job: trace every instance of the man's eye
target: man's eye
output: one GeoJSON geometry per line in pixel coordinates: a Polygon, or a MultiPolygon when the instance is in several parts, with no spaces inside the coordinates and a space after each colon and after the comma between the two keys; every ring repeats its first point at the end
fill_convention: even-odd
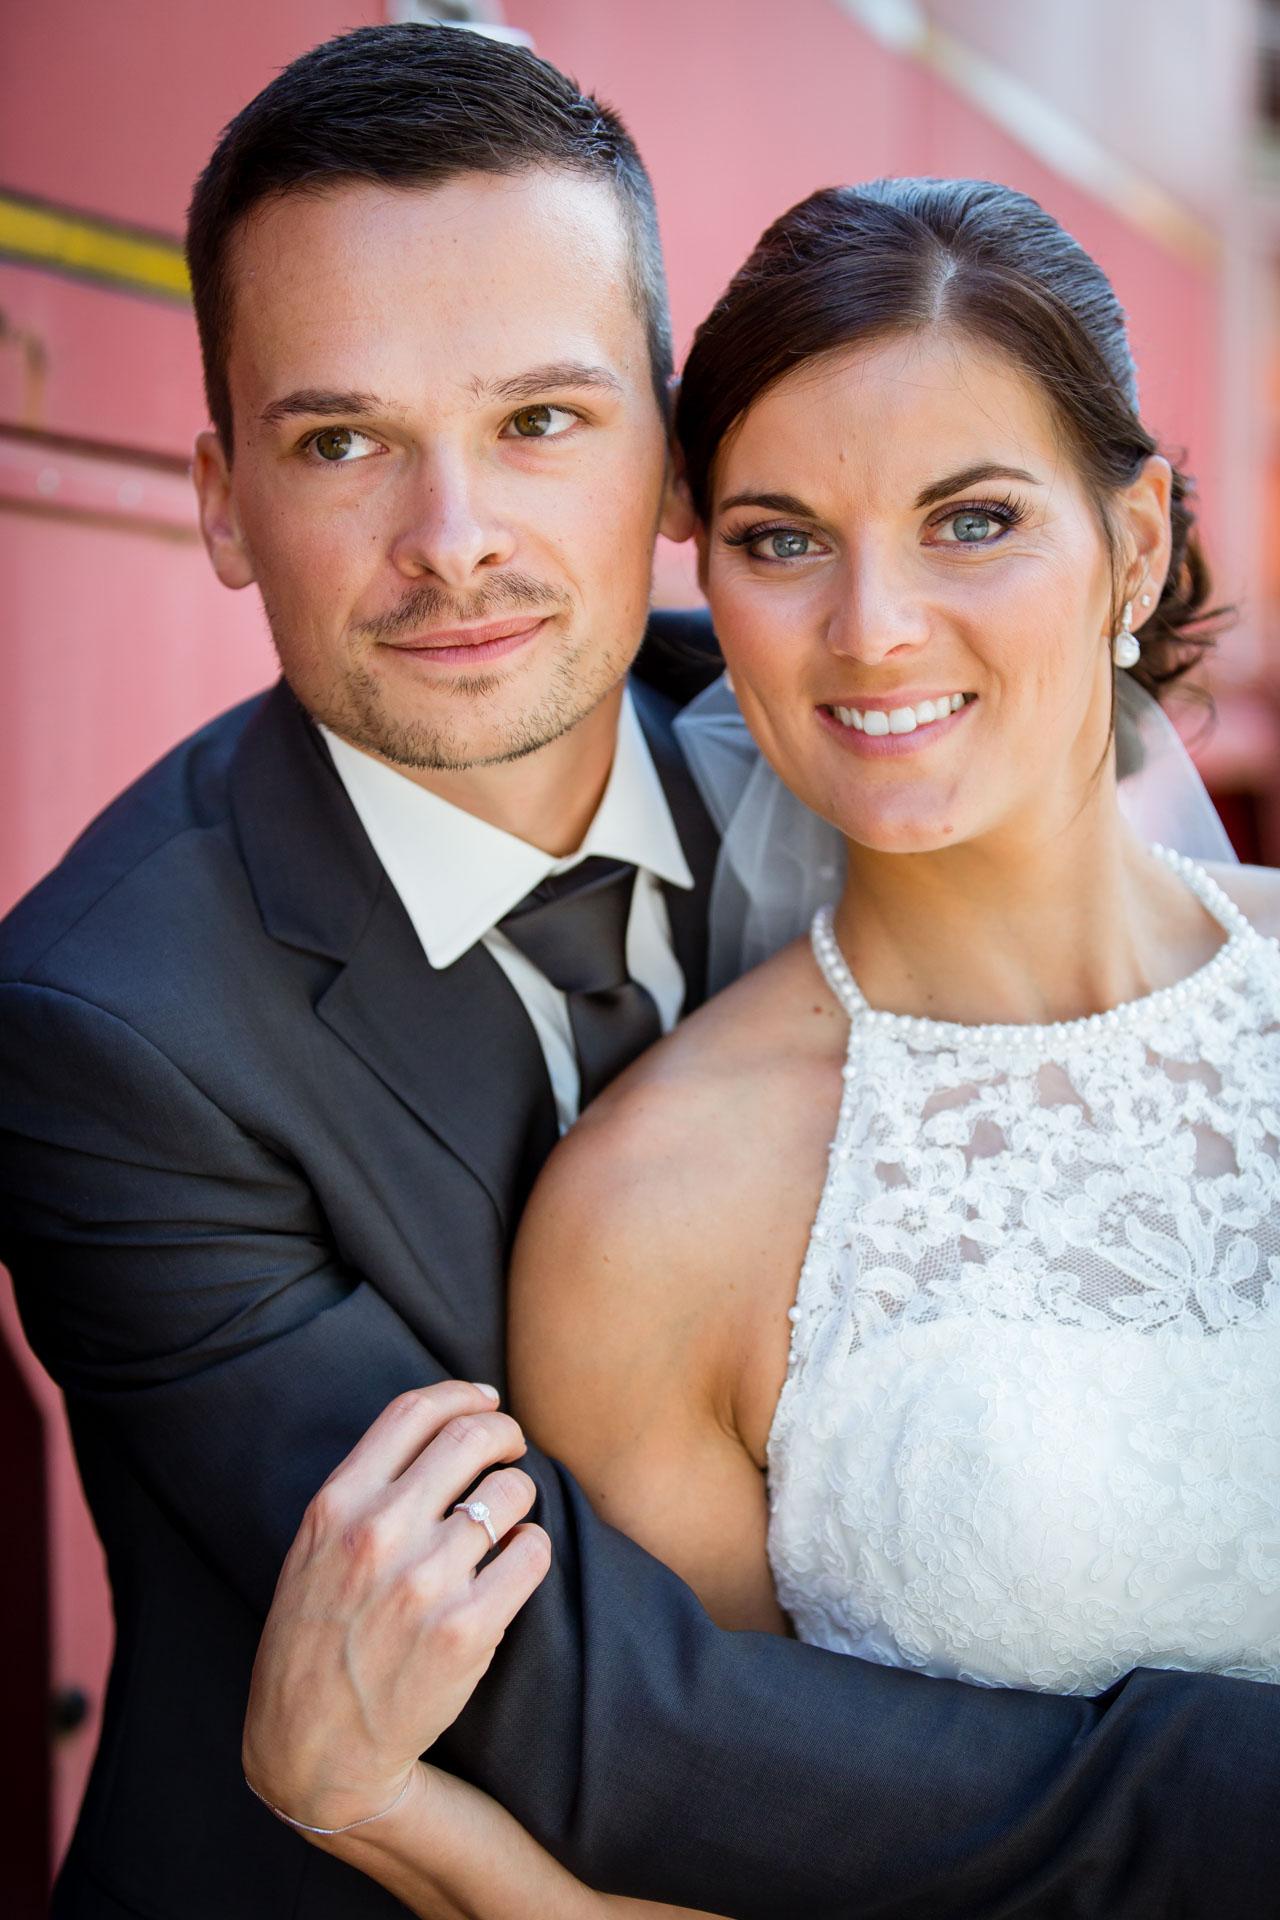
{"type": "Polygon", "coordinates": [[[543,405],[536,405],[522,409],[514,415],[508,425],[516,436],[528,438],[553,437],[563,433],[575,424],[576,416],[567,410],[543,405]]]}
{"type": "Polygon", "coordinates": [[[354,430],[343,427],[333,427],[322,431],[311,438],[310,446],[321,459],[329,463],[343,463],[364,457],[379,450],[378,444],[367,436],[354,430]]]}

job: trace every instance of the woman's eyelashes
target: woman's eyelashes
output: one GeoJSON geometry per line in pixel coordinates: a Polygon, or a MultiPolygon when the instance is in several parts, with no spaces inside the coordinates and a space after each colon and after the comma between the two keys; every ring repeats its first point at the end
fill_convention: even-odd
{"type": "Polygon", "coordinates": [[[1026,508],[1012,497],[972,501],[958,505],[949,505],[930,519],[926,529],[936,544],[975,547],[989,547],[1023,523],[1026,517],[1026,508]]]}
{"type": "Polygon", "coordinates": [[[755,525],[736,529],[721,530],[720,537],[722,544],[728,548],[744,550],[750,558],[770,564],[781,564],[806,559],[829,550],[815,535],[795,527],[783,525],[755,525]]]}
{"type": "MultiPolygon", "coordinates": [[[[949,505],[931,517],[924,530],[928,544],[988,549],[1025,521],[1027,509],[1011,496],[949,505]]],[[[752,525],[721,530],[719,537],[725,548],[744,551],[750,559],[774,566],[805,561],[831,552],[831,546],[817,535],[802,528],[784,524],[752,525]]]]}

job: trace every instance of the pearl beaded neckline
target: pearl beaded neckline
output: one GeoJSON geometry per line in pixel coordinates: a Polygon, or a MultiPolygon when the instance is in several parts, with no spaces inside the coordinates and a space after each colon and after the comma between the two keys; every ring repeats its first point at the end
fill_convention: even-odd
{"type": "Polygon", "coordinates": [[[855,980],[834,934],[834,905],[820,907],[811,925],[811,947],[826,981],[849,1018],[864,1024],[892,1028],[935,1045],[962,1045],[981,1039],[1028,1047],[1051,1043],[1063,1037],[1115,1031],[1135,1018],[1175,1011],[1203,989],[1211,988],[1234,965],[1244,947],[1262,938],[1240,909],[1200,865],[1178,852],[1156,845],[1150,849],[1178,874],[1228,936],[1210,960],[1183,980],[1100,1013],[1052,1023],[961,1023],[870,1008],[855,980]]]}

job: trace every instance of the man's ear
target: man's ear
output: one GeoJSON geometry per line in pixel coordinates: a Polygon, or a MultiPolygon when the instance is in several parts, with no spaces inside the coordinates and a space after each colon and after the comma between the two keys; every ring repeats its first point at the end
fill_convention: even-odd
{"type": "MultiPolygon", "coordinates": [[[[683,452],[675,438],[673,428],[669,428],[667,460],[659,528],[660,533],[675,542],[685,542],[693,535],[696,519],[686,476],[683,452]]],[[[674,410],[679,384],[677,375],[668,381],[670,400],[669,419],[674,420],[674,410]]]]}
{"type": "Polygon", "coordinates": [[[1136,480],[1121,494],[1119,503],[1124,519],[1129,555],[1130,583],[1124,597],[1135,600],[1134,630],[1139,630],[1159,602],[1170,562],[1172,471],[1169,461],[1160,455],[1149,456],[1136,480]],[[1150,594],[1150,605],[1144,607],[1140,602],[1143,594],[1150,594]]]}
{"type": "Polygon", "coordinates": [[[696,524],[696,517],[687,485],[682,476],[669,469],[664,491],[659,527],[660,533],[675,542],[685,542],[694,535],[696,524]]]}
{"type": "Polygon", "coordinates": [[[699,587],[705,599],[707,593],[709,545],[709,536],[707,526],[700,520],[695,520],[694,537],[697,554],[697,578],[699,587]]]}
{"type": "Polygon", "coordinates": [[[193,453],[192,476],[197,495],[199,520],[203,539],[217,577],[227,588],[238,589],[252,584],[256,576],[234,503],[227,457],[218,434],[210,427],[197,436],[193,453]]]}

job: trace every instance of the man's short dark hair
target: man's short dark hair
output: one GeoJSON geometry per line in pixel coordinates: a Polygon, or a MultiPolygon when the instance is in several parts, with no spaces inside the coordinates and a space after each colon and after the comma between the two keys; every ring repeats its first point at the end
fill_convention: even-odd
{"type": "Polygon", "coordinates": [[[235,293],[228,257],[238,226],[254,207],[275,195],[353,180],[430,189],[468,172],[504,175],[541,167],[562,168],[609,183],[616,193],[630,248],[632,292],[645,324],[654,386],[664,412],[673,359],[666,289],[652,185],[634,144],[618,116],[537,56],[467,30],[408,24],[362,27],[312,49],[285,68],[226,128],[194,191],[188,218],[187,250],[210,415],[229,457],[232,449],[232,418],[226,368],[235,293]]]}

